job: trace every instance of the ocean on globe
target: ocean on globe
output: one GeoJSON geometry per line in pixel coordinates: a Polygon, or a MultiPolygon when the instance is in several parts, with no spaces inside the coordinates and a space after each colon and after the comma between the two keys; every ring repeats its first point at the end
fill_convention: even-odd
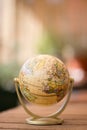
{"type": "Polygon", "coordinates": [[[19,83],[20,89],[22,94],[28,102],[39,105],[43,105],[47,106],[55,104],[62,100],[66,94],[68,90],[70,82],[69,75],[69,74],[66,67],[63,62],[56,57],[48,55],[38,55],[31,58],[30,58],[25,62],[20,71],[19,76],[19,83]]]}

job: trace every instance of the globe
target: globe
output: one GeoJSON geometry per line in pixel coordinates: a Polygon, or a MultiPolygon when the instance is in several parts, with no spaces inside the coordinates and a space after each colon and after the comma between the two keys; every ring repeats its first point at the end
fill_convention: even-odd
{"type": "Polygon", "coordinates": [[[19,82],[20,90],[25,99],[29,102],[33,104],[35,104],[45,106],[49,106],[57,103],[63,99],[67,93],[70,84],[70,80],[68,71],[66,67],[63,62],[56,57],[49,55],[38,55],[31,58],[30,58],[25,62],[20,71],[19,76],[19,82]]]}
{"type": "Polygon", "coordinates": [[[28,59],[23,65],[19,73],[19,75],[18,77],[14,79],[15,83],[16,90],[18,98],[25,111],[31,116],[30,118],[26,119],[27,123],[37,125],[47,125],[62,124],[63,122],[63,120],[57,117],[63,112],[70,98],[70,97],[72,90],[73,84],[73,80],[74,79],[70,78],[68,71],[66,67],[62,61],[56,57],[49,55],[38,55],[28,59]],[[29,102],[29,104],[27,107],[22,97],[23,95],[27,102],[29,102]],[[19,87],[20,89],[18,89],[19,87]],[[20,92],[18,91],[20,90],[20,92]],[[29,105],[29,109],[28,107],[29,105]]]}

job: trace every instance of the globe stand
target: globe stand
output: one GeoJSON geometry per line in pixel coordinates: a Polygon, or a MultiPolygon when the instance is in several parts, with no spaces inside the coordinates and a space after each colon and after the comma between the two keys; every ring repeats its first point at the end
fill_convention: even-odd
{"type": "Polygon", "coordinates": [[[30,124],[39,125],[50,125],[59,124],[60,125],[65,121],[59,118],[47,117],[43,117],[41,118],[35,118],[37,119],[33,118],[30,118],[26,119],[26,122],[30,124]]]}
{"type": "Polygon", "coordinates": [[[28,109],[24,103],[22,99],[21,95],[18,88],[19,84],[19,80],[20,79],[16,78],[13,80],[15,81],[15,85],[18,98],[25,111],[32,117],[27,119],[26,118],[26,122],[29,124],[40,125],[47,125],[62,124],[64,121],[61,119],[57,117],[64,111],[64,110],[70,98],[72,90],[73,84],[73,80],[74,79],[70,78],[70,83],[68,93],[65,101],[62,105],[56,112],[45,117],[39,116],[33,113],[29,110],[28,109]]]}

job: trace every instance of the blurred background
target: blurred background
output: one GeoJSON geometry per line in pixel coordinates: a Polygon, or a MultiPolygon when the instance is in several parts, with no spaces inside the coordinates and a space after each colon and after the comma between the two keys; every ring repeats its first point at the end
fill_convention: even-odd
{"type": "MultiPolygon", "coordinates": [[[[16,78],[18,74],[21,66],[28,58],[37,54],[50,54],[56,56],[62,60],[66,65],[68,69],[70,74],[74,79],[75,80],[73,93],[75,93],[77,97],[81,100],[86,97],[80,95],[80,93],[84,91],[86,96],[87,90],[87,1],[85,0],[0,0],[0,111],[6,110],[6,109],[14,107],[18,105],[18,102],[15,90],[13,79],[15,76],[16,78]]],[[[76,100],[74,96],[71,101],[76,100]]]]}

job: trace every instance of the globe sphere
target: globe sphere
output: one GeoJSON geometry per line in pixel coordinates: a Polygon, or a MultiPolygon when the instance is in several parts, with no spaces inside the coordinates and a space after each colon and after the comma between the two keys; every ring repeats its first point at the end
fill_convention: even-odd
{"type": "Polygon", "coordinates": [[[30,58],[25,62],[20,71],[19,76],[19,83],[21,92],[27,101],[34,104],[43,105],[47,106],[55,104],[62,100],[65,96],[68,90],[70,82],[68,70],[67,69],[63,62],[56,57],[48,55],[38,55],[31,58],[30,58]]]}

